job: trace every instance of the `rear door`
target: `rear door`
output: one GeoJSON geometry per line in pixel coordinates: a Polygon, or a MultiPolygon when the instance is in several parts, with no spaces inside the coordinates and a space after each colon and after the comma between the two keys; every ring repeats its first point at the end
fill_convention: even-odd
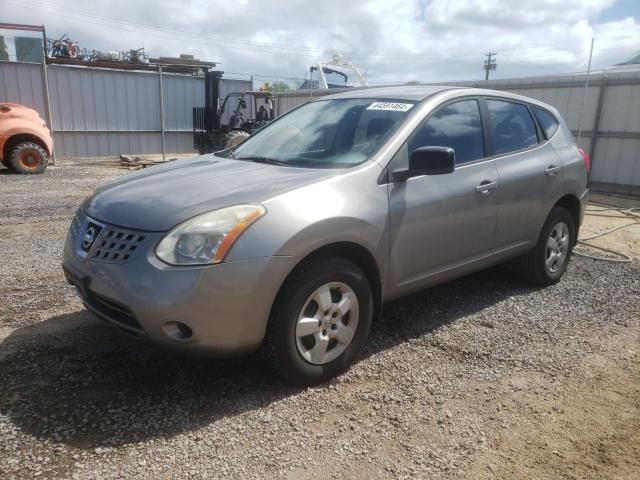
{"type": "Polygon", "coordinates": [[[416,177],[389,185],[390,225],[391,293],[401,294],[432,284],[488,256],[492,249],[496,225],[498,176],[494,161],[486,159],[486,144],[478,99],[468,97],[450,102],[440,107],[417,128],[391,162],[390,170],[408,166],[409,153],[422,146],[444,146],[454,148],[456,155],[456,168],[452,174],[416,177]]]}
{"type": "Polygon", "coordinates": [[[527,103],[501,98],[486,98],[486,115],[488,119],[490,139],[500,180],[500,187],[497,195],[499,204],[495,244],[496,252],[522,249],[526,249],[536,242],[543,223],[552,206],[560,197],[563,171],[560,160],[553,148],[546,140],[545,134],[534,119],[532,109],[527,103]]]}

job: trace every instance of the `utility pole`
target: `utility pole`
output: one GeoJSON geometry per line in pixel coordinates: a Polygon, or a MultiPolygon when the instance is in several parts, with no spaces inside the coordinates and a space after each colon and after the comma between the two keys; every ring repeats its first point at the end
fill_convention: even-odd
{"type": "Polygon", "coordinates": [[[496,70],[497,66],[496,62],[495,57],[498,54],[495,52],[490,52],[485,55],[487,59],[487,60],[484,61],[483,69],[485,70],[485,80],[489,80],[489,74],[490,70],[496,70]]]}

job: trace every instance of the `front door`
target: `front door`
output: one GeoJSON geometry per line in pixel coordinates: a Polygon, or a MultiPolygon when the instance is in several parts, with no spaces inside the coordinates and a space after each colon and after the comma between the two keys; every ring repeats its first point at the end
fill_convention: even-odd
{"type": "Polygon", "coordinates": [[[434,112],[411,136],[389,165],[391,170],[408,163],[409,152],[423,146],[444,146],[454,148],[456,155],[456,169],[452,174],[413,177],[405,181],[389,183],[390,225],[390,292],[400,294],[419,289],[473,267],[491,255],[497,220],[497,204],[498,174],[494,161],[485,159],[485,144],[478,102],[474,99],[465,99],[446,104],[434,112]]]}

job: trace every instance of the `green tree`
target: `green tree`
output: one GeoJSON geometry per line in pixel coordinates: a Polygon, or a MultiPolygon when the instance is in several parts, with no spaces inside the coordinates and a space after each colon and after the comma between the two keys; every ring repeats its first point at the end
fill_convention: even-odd
{"type": "Polygon", "coordinates": [[[263,85],[260,89],[261,91],[278,92],[286,91],[290,89],[289,85],[285,82],[281,81],[277,81],[272,83],[266,82],[263,85]]]}

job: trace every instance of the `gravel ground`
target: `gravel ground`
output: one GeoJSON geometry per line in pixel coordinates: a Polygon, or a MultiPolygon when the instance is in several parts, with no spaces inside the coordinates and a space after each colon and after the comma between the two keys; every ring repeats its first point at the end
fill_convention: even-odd
{"type": "Polygon", "coordinates": [[[532,288],[498,267],[385,306],[383,321],[374,328],[369,346],[355,367],[333,382],[311,389],[292,388],[273,376],[253,357],[229,361],[188,360],[172,356],[118,334],[86,313],[61,274],[59,263],[64,235],[75,208],[92,188],[123,170],[99,165],[73,166],[52,167],[42,176],[15,176],[0,170],[0,371],[0,478],[292,478],[576,478],[638,479],[640,471],[640,263],[612,264],[575,257],[562,283],[546,289],[532,288]]]}

